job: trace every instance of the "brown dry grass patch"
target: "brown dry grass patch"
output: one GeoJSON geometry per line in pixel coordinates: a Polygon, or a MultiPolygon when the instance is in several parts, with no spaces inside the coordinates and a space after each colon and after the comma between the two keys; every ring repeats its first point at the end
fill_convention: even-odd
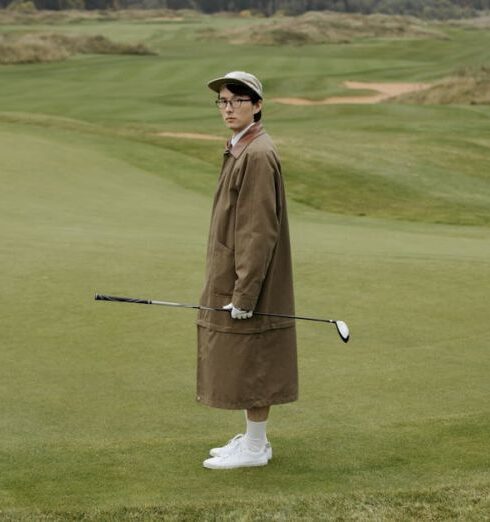
{"type": "Polygon", "coordinates": [[[82,35],[70,36],[58,33],[40,33],[9,33],[0,35],[0,64],[13,64],[44,63],[64,60],[75,54],[122,54],[145,55],[154,54],[147,46],[141,43],[132,44],[115,42],[101,35],[86,36],[82,35]]]}
{"type": "Polygon", "coordinates": [[[490,14],[486,14],[475,18],[471,18],[456,20],[452,20],[445,22],[448,25],[455,27],[462,27],[466,29],[477,29],[486,30],[490,29],[490,14]]]}
{"type": "Polygon", "coordinates": [[[486,65],[478,68],[465,68],[458,71],[452,76],[438,82],[428,89],[424,91],[402,95],[394,99],[394,101],[406,103],[421,104],[446,105],[453,104],[490,104],[490,65],[486,65]]]}
{"type": "Polygon", "coordinates": [[[328,12],[309,12],[297,17],[278,17],[252,26],[221,30],[211,29],[206,29],[201,32],[201,37],[205,39],[220,39],[237,44],[286,45],[320,44],[329,43],[349,43],[356,39],[363,38],[446,38],[445,34],[427,23],[416,18],[406,16],[341,14],[328,12]]]}
{"type": "Polygon", "coordinates": [[[208,141],[217,141],[224,142],[225,138],[214,135],[208,134],[199,133],[181,132],[159,132],[156,136],[183,139],[199,140],[208,141]]]}
{"type": "Polygon", "coordinates": [[[120,20],[142,22],[140,21],[163,22],[179,22],[185,19],[197,16],[197,13],[182,10],[178,11],[167,9],[150,9],[146,10],[136,9],[114,10],[73,10],[53,11],[45,10],[35,11],[23,11],[12,9],[0,10],[0,23],[12,25],[19,24],[25,25],[48,24],[76,24],[86,22],[96,22],[115,21],[120,20]]]}

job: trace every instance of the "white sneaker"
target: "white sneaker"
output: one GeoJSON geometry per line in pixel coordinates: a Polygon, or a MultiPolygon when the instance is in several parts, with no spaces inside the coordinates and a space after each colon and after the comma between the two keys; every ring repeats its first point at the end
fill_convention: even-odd
{"type": "Polygon", "coordinates": [[[203,466],[209,469],[232,469],[244,467],[253,467],[264,466],[268,464],[267,451],[265,447],[258,452],[247,449],[244,444],[239,444],[235,446],[235,450],[230,452],[224,456],[209,458],[203,462],[203,466]]]}
{"type": "MultiPolygon", "coordinates": [[[[228,441],[224,446],[220,447],[212,448],[210,451],[210,455],[214,457],[222,457],[227,455],[231,452],[235,451],[238,445],[239,445],[243,442],[244,434],[238,434],[228,441]]],[[[272,449],[269,441],[267,441],[265,445],[268,460],[272,460],[272,449]]]]}

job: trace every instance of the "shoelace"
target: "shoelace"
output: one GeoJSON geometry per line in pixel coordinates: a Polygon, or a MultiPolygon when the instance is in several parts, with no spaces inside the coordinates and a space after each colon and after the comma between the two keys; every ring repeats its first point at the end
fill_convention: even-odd
{"type": "Polygon", "coordinates": [[[244,437],[244,435],[242,434],[238,434],[236,435],[228,441],[225,445],[226,446],[230,445],[230,444],[240,438],[244,437]]]}

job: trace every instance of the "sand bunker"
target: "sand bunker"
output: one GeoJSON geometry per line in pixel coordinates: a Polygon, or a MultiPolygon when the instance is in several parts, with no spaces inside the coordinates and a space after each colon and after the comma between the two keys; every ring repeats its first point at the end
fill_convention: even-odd
{"type": "Polygon", "coordinates": [[[218,141],[222,142],[226,141],[226,138],[208,134],[194,133],[170,132],[161,132],[156,134],[157,136],[166,137],[189,139],[201,140],[210,141],[218,141]]]}
{"type": "Polygon", "coordinates": [[[150,17],[150,21],[154,22],[155,21],[174,22],[180,22],[184,21],[184,18],[182,17],[165,16],[161,16],[159,17],[150,17]]]}
{"type": "Polygon", "coordinates": [[[338,104],[374,104],[407,93],[420,91],[431,87],[431,84],[417,83],[375,83],[365,82],[345,81],[342,86],[352,89],[360,89],[377,91],[379,94],[358,96],[341,96],[325,98],[324,100],[310,100],[303,98],[274,98],[272,101],[285,104],[304,106],[338,104]]]}
{"type": "MultiPolygon", "coordinates": [[[[374,83],[364,82],[346,81],[342,84],[347,88],[355,90],[368,90],[377,91],[378,94],[357,96],[341,96],[325,98],[324,100],[310,100],[303,98],[274,98],[270,100],[280,103],[292,105],[303,106],[338,104],[374,104],[403,94],[416,92],[427,89],[432,86],[431,84],[417,83],[374,83]]],[[[213,135],[200,133],[168,132],[160,132],[155,135],[162,137],[224,142],[225,138],[213,135]]]]}

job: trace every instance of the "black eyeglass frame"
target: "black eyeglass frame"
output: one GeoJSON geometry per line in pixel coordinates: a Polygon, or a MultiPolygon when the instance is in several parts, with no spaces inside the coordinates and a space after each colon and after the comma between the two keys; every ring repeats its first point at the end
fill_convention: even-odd
{"type": "Polygon", "coordinates": [[[244,102],[252,102],[252,99],[248,98],[249,99],[241,98],[233,98],[229,100],[227,100],[222,98],[218,98],[215,102],[216,106],[221,110],[226,109],[227,106],[230,105],[232,109],[236,109],[241,107],[244,102]]]}

